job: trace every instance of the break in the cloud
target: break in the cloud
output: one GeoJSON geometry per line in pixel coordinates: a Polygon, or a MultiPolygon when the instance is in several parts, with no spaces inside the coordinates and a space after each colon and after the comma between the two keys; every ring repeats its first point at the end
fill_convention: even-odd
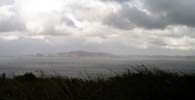
{"type": "Polygon", "coordinates": [[[195,0],[128,0],[0,0],[0,54],[13,54],[20,51],[21,52],[16,54],[22,54],[47,51],[47,52],[51,52],[67,50],[81,50],[100,51],[125,54],[163,54],[170,55],[168,54],[177,55],[194,55],[195,43],[195,17],[194,8],[195,0]]]}

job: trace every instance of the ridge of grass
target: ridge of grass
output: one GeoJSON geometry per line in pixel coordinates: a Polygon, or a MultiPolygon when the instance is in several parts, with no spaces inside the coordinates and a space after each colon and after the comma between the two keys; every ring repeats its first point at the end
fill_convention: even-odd
{"type": "Polygon", "coordinates": [[[125,72],[121,74],[107,78],[99,77],[95,79],[87,79],[64,77],[60,76],[40,77],[35,76],[33,73],[26,73],[23,75],[18,75],[11,78],[6,78],[5,74],[0,75],[0,100],[181,100],[185,100],[190,99],[191,100],[195,99],[195,74],[181,74],[169,72],[154,68],[148,68],[144,66],[138,67],[132,67],[125,72]]]}

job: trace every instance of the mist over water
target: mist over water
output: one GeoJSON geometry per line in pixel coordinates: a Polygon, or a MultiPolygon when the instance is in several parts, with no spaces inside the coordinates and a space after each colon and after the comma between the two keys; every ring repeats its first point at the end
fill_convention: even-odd
{"type": "Polygon", "coordinates": [[[89,75],[104,74],[111,75],[117,73],[123,72],[124,71],[132,66],[137,67],[135,66],[142,65],[146,65],[148,67],[158,67],[161,69],[186,73],[195,73],[195,59],[191,58],[179,57],[181,58],[173,57],[127,57],[109,58],[105,58],[86,57],[82,58],[78,57],[79,58],[69,57],[0,57],[0,73],[15,74],[22,74],[26,72],[32,72],[36,73],[42,70],[45,74],[56,75],[79,76],[82,74],[91,74],[89,75]]]}

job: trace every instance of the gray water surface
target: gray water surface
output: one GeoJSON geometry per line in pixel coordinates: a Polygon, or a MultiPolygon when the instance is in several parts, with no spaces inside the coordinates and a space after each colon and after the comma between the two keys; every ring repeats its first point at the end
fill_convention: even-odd
{"type": "Polygon", "coordinates": [[[188,73],[195,73],[195,59],[190,58],[178,58],[174,57],[172,58],[162,57],[157,58],[145,57],[138,57],[118,58],[75,58],[55,57],[0,57],[0,73],[18,74],[22,74],[26,72],[32,72],[43,71],[44,73],[51,74],[55,74],[73,76],[78,76],[82,74],[82,73],[93,74],[111,74],[120,72],[124,71],[131,66],[145,65],[149,67],[154,67],[154,66],[158,67],[162,69],[188,73]]]}

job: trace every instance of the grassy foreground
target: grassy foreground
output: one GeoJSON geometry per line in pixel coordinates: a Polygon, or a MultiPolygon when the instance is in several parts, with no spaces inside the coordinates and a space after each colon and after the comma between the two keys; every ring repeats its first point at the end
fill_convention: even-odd
{"type": "Polygon", "coordinates": [[[31,73],[27,73],[23,75],[17,76],[12,77],[14,78],[6,78],[4,73],[1,75],[0,82],[0,100],[195,100],[195,75],[182,75],[174,73],[167,72],[156,69],[149,69],[145,67],[140,69],[133,68],[125,73],[108,78],[105,79],[100,77],[93,80],[91,79],[80,79],[76,78],[58,77],[37,77],[31,73]]]}

